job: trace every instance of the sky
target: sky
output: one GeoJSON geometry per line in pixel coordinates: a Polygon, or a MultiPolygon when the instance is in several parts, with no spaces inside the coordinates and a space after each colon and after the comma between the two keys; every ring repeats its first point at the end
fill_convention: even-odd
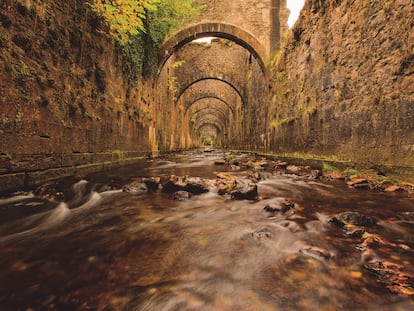
{"type": "Polygon", "coordinates": [[[291,12],[288,20],[288,24],[290,28],[291,28],[297,19],[299,15],[300,11],[304,4],[304,0],[287,0],[287,6],[290,10],[291,12]]]}

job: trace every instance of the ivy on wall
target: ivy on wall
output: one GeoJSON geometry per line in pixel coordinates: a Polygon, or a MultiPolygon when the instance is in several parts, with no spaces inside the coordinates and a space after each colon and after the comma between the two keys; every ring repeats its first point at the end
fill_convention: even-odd
{"type": "Polygon", "coordinates": [[[124,63],[123,69],[129,82],[135,81],[141,76],[150,76],[156,74],[158,65],[157,56],[157,51],[162,44],[165,37],[177,30],[197,16],[203,8],[202,6],[194,6],[194,0],[94,0],[90,4],[93,11],[103,18],[104,22],[108,27],[106,32],[111,36],[121,45],[124,63]]]}

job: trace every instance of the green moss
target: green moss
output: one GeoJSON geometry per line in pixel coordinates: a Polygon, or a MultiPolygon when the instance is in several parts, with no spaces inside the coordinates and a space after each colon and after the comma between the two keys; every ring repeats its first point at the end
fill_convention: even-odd
{"type": "Polygon", "coordinates": [[[324,162],[322,167],[323,171],[328,172],[340,171],[340,170],[333,166],[324,162]]]}
{"type": "Polygon", "coordinates": [[[18,123],[22,122],[23,120],[23,116],[24,116],[22,112],[18,112],[15,116],[15,122],[18,123]]]}
{"type": "Polygon", "coordinates": [[[347,176],[352,176],[359,175],[359,171],[354,168],[346,168],[343,172],[344,175],[347,176]]]}

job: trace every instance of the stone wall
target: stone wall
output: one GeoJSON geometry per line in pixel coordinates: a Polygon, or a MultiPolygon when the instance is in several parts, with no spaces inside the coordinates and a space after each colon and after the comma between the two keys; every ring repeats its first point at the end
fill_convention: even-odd
{"type": "Polygon", "coordinates": [[[259,138],[266,130],[266,124],[267,98],[268,91],[266,74],[260,64],[247,49],[229,40],[223,39],[214,39],[211,44],[190,43],[184,46],[171,57],[165,64],[158,79],[157,90],[157,100],[159,108],[160,150],[172,150],[178,148],[187,148],[198,144],[197,130],[206,122],[210,124],[216,124],[219,131],[217,139],[224,146],[235,149],[248,148],[261,148],[261,142],[259,138]],[[208,101],[217,103],[215,111],[210,109],[208,114],[204,114],[204,118],[199,118],[193,119],[195,111],[188,108],[203,97],[208,101]],[[191,120],[197,121],[192,125],[191,120]]]}
{"type": "Polygon", "coordinates": [[[0,4],[0,191],[19,188],[60,176],[77,174],[144,156],[152,151],[150,130],[152,123],[152,81],[139,81],[139,87],[129,85],[122,71],[122,57],[119,48],[108,38],[98,33],[97,28],[100,22],[82,1],[17,1],[4,0],[0,4]]]}
{"type": "Polygon", "coordinates": [[[271,148],[277,153],[358,163],[381,171],[394,170],[404,178],[413,180],[414,154],[414,34],[412,30],[414,26],[412,0],[372,1],[334,0],[326,1],[308,0],[302,13],[281,53],[276,57],[272,75],[273,93],[271,103],[271,148]]]}

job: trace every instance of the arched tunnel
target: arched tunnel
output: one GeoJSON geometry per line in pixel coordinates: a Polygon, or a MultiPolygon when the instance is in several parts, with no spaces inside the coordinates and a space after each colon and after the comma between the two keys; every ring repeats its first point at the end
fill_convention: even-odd
{"type": "Polygon", "coordinates": [[[158,150],[163,151],[199,147],[210,145],[237,149],[250,148],[263,149],[267,147],[263,139],[267,126],[266,121],[268,94],[268,84],[264,64],[266,56],[265,50],[253,36],[234,26],[209,23],[190,27],[181,31],[165,43],[159,57],[159,71],[156,83],[156,101],[158,105],[156,120],[159,135],[158,140],[158,150]],[[210,42],[195,40],[210,37],[210,42]]]}

